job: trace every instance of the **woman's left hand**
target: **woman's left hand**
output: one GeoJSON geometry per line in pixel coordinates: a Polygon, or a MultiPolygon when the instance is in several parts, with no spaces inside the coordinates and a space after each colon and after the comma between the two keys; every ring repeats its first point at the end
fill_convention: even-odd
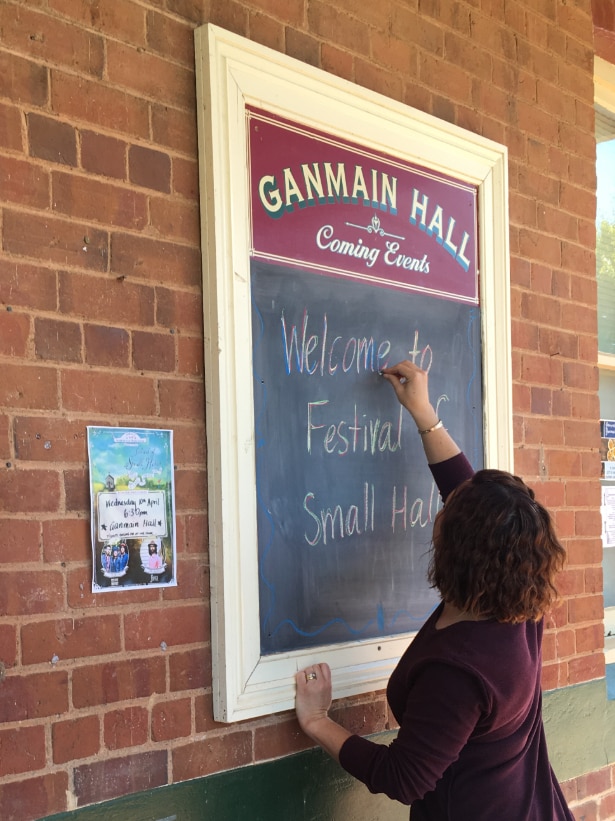
{"type": "Polygon", "coordinates": [[[306,734],[311,735],[309,727],[323,718],[327,717],[332,701],[331,671],[327,663],[311,665],[304,670],[299,671],[296,675],[296,713],[300,726],[306,734]]]}

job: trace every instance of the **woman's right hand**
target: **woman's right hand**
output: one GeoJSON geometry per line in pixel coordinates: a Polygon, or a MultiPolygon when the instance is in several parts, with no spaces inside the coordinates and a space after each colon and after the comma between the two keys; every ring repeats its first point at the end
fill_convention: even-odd
{"type": "Polygon", "coordinates": [[[382,369],[382,376],[391,383],[399,401],[411,414],[419,429],[426,429],[438,422],[435,410],[430,403],[428,385],[428,374],[408,359],[393,366],[382,369]]]}

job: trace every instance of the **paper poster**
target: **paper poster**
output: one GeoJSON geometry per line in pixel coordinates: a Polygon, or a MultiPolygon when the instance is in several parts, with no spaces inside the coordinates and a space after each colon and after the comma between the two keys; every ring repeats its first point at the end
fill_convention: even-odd
{"type": "Polygon", "coordinates": [[[92,592],[99,592],[140,587],[176,586],[176,566],[172,430],[162,430],[89,426],[87,430],[90,476],[92,553],[93,559],[92,592]]]}
{"type": "Polygon", "coordinates": [[[615,420],[600,420],[601,438],[601,446],[600,450],[602,467],[601,472],[601,478],[608,480],[615,480],[615,420]]]}

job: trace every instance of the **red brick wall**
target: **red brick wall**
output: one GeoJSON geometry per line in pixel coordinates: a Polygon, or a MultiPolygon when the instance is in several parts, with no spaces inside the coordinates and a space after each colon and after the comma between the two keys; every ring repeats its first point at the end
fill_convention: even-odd
{"type": "MultiPolygon", "coordinates": [[[[3,0],[0,5],[0,570],[0,818],[28,821],[53,812],[282,755],[308,746],[290,713],[227,726],[212,720],[200,259],[193,28],[209,21],[509,146],[515,465],[552,509],[570,561],[559,583],[564,599],[554,614],[545,641],[545,688],[561,687],[603,676],[595,281],[592,4],[601,12],[602,28],[610,3],[582,0],[378,0],[112,0],[3,0]],[[175,432],[178,588],[96,596],[90,592],[89,493],[85,438],[87,424],[171,427],[175,432]]],[[[609,769],[566,785],[570,799],[581,804],[586,821],[613,817],[613,774],[609,769]]],[[[338,710],[347,726],[360,732],[380,731],[389,723],[383,694],[352,699],[338,710]]]]}

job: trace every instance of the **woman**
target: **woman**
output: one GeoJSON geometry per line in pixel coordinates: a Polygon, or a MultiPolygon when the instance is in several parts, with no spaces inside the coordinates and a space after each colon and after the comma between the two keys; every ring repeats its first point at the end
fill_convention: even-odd
{"type": "Polygon", "coordinates": [[[474,471],[440,422],[428,397],[427,374],[407,360],[382,372],[416,423],[428,462],[445,504],[434,522],[433,547],[428,579],[441,595],[441,603],[415,637],[391,677],[387,690],[389,705],[400,727],[397,737],[388,747],[351,734],[327,716],[331,703],[331,674],[327,664],[316,664],[297,674],[296,715],[304,732],[371,790],[411,805],[411,821],[574,821],[548,760],[542,716],[540,676],[543,617],[555,597],[554,577],[564,561],[564,550],[556,538],[548,514],[521,479],[499,470],[474,471]]]}

